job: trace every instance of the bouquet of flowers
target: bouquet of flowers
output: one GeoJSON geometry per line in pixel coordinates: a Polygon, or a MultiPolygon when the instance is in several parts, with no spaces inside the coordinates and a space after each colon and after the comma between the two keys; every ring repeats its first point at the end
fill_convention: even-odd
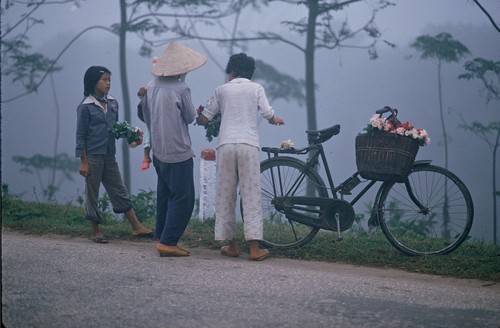
{"type": "Polygon", "coordinates": [[[294,149],[294,142],[290,139],[286,140],[285,140],[280,144],[280,148],[284,150],[290,150],[294,149]]]}
{"type": "Polygon", "coordinates": [[[415,128],[407,122],[403,123],[399,123],[399,121],[395,120],[394,121],[380,117],[377,113],[370,120],[370,122],[365,129],[369,134],[373,134],[379,131],[383,131],[413,138],[418,142],[419,146],[424,146],[430,144],[430,139],[426,130],[425,129],[415,128]]]}
{"type": "MultiPolygon", "coordinates": [[[[221,114],[217,113],[211,121],[210,121],[204,126],[206,134],[206,139],[210,142],[216,137],[218,136],[220,127],[221,119],[221,114]]],[[[203,111],[204,107],[200,105],[197,110],[198,116],[203,111]]]]}
{"type": "Polygon", "coordinates": [[[144,132],[140,128],[136,127],[132,127],[128,122],[124,121],[125,122],[116,122],[110,130],[110,131],[114,136],[117,139],[123,138],[127,140],[129,147],[134,148],[141,144],[142,144],[144,132]]]}

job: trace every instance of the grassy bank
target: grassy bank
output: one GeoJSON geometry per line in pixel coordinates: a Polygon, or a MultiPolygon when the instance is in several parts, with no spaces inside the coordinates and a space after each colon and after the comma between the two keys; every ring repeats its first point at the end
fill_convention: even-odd
{"type": "MultiPolygon", "coordinates": [[[[500,282],[500,247],[494,245],[474,242],[466,242],[450,254],[442,256],[409,257],[399,252],[390,245],[381,232],[373,234],[365,232],[344,234],[344,240],[333,242],[334,238],[333,233],[329,232],[320,233],[308,244],[300,248],[280,251],[276,250],[271,251],[273,256],[297,259],[345,263],[364,266],[397,268],[412,272],[432,274],[467,279],[478,279],[487,281],[500,282]]],[[[48,233],[84,237],[90,237],[90,227],[88,222],[82,219],[83,213],[83,208],[69,205],[57,205],[35,202],[26,202],[18,199],[5,197],[2,201],[2,228],[34,234],[44,234],[48,233]]],[[[181,242],[188,247],[202,247],[218,249],[221,245],[213,239],[214,220],[208,220],[202,223],[194,217],[191,221],[181,242]]],[[[128,223],[119,221],[108,214],[102,227],[109,239],[133,240],[130,235],[130,227],[128,223]]],[[[150,227],[154,227],[154,218],[143,220],[143,224],[150,227]]],[[[243,239],[242,227],[239,225],[239,240],[243,239]]],[[[241,243],[242,249],[246,251],[247,244],[241,243]]]]}

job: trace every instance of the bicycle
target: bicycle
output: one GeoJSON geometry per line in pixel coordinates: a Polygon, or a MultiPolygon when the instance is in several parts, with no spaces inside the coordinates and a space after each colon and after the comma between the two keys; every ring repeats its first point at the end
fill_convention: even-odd
{"type": "MultiPolygon", "coordinates": [[[[264,238],[260,243],[269,248],[284,249],[302,246],[307,243],[322,229],[336,232],[337,240],[342,240],[341,232],[351,228],[355,219],[354,205],[379,181],[362,179],[358,170],[337,186],[335,186],[322,144],[340,132],[340,125],[335,125],[325,129],[314,131],[306,131],[309,147],[287,149],[268,147],[261,148],[269,157],[261,162],[262,201],[264,222],[264,238]],[[327,187],[317,169],[320,159],[328,182],[327,187]],[[362,190],[353,195],[352,190],[362,183],[366,183],[362,190]],[[309,155],[305,162],[295,156],[309,155]],[[347,196],[353,197],[347,202],[347,196]]],[[[473,221],[473,201],[465,184],[453,173],[442,167],[431,165],[431,160],[416,160],[404,182],[382,181],[376,194],[368,224],[370,228],[379,226],[391,245],[406,255],[415,256],[450,253],[462,244],[467,237],[473,221]]],[[[387,106],[375,112],[381,116],[392,109],[387,106]]]]}

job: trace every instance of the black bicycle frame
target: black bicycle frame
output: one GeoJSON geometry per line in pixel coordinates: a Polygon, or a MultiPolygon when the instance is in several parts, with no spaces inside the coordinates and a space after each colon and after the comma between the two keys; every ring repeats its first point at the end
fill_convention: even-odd
{"type": "MultiPolygon", "coordinates": [[[[356,172],[337,187],[335,187],[330,169],[322,144],[318,144],[313,146],[307,147],[307,152],[311,151],[311,157],[307,160],[306,165],[306,170],[313,170],[319,162],[318,158],[320,157],[328,180],[329,188],[334,199],[339,199],[338,193],[342,194],[342,190],[354,180],[358,178],[360,172],[356,172]]],[[[353,207],[366,192],[378,181],[372,180],[349,202],[353,207]]],[[[343,200],[343,196],[339,197],[343,200]]],[[[356,185],[359,183],[357,181],[356,185]]]]}

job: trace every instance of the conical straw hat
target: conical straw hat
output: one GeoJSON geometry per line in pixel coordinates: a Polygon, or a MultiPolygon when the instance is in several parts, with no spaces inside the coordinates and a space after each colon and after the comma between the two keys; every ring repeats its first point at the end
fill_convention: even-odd
{"type": "Polygon", "coordinates": [[[156,76],[176,76],[184,74],[194,70],[200,67],[206,63],[207,57],[202,54],[197,52],[190,48],[174,41],[170,43],[163,53],[159,57],[157,61],[153,66],[152,70],[152,74],[156,76]]]}

